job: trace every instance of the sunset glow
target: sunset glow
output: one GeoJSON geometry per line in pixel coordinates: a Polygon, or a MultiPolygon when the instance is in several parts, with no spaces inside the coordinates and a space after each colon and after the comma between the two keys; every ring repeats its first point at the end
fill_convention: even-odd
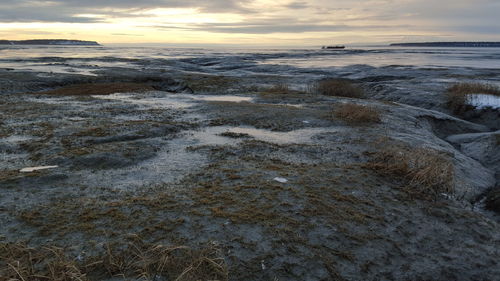
{"type": "Polygon", "coordinates": [[[469,1],[441,1],[439,7],[434,7],[433,1],[427,0],[420,1],[414,0],[395,1],[389,0],[371,0],[353,1],[341,0],[324,2],[316,0],[298,1],[283,0],[279,1],[258,0],[252,1],[219,0],[215,1],[170,1],[164,0],[138,1],[87,1],[81,2],[69,0],[41,1],[17,1],[9,0],[0,2],[0,38],[13,39],[60,38],[94,40],[104,43],[168,43],[213,44],[306,45],[320,45],[326,42],[353,43],[383,43],[396,41],[447,40],[498,40],[500,24],[496,19],[496,11],[500,11],[500,2],[491,0],[469,1]]]}

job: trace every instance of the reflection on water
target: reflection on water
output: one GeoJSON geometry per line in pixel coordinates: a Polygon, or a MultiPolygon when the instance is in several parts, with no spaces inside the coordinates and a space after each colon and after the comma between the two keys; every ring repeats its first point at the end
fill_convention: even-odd
{"type": "Polygon", "coordinates": [[[411,66],[427,68],[461,67],[484,68],[490,68],[494,69],[500,66],[500,48],[400,48],[392,47],[390,48],[369,48],[360,52],[346,51],[324,51],[331,54],[309,56],[301,58],[293,57],[286,57],[266,60],[261,63],[269,64],[288,65],[303,68],[318,68],[343,67],[353,65],[369,65],[374,67],[395,66],[411,66]]]}
{"type": "Polygon", "coordinates": [[[38,72],[57,73],[76,73],[94,76],[96,71],[106,68],[127,68],[136,69],[193,71],[214,74],[229,74],[233,75],[260,74],[267,71],[276,74],[289,74],[306,69],[328,69],[353,65],[367,65],[376,67],[387,66],[408,66],[426,68],[467,67],[478,68],[498,68],[500,64],[500,48],[413,48],[391,47],[356,47],[335,51],[315,49],[219,49],[171,48],[149,47],[141,48],[100,46],[96,47],[66,46],[0,46],[0,68],[8,68],[16,70],[30,70],[38,72]]]}

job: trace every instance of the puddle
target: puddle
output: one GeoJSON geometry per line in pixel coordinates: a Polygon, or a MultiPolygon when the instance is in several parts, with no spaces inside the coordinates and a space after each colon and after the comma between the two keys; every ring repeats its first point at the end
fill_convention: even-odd
{"type": "Polygon", "coordinates": [[[167,142],[164,146],[154,157],[141,162],[136,165],[124,168],[94,171],[92,177],[88,177],[85,171],[80,172],[81,179],[85,179],[87,185],[91,185],[97,187],[101,186],[103,182],[112,182],[112,189],[132,190],[144,187],[160,186],[163,184],[174,184],[178,182],[186,175],[209,163],[207,157],[201,153],[193,152],[186,150],[188,142],[186,144],[184,137],[167,142]]]}
{"type": "Polygon", "coordinates": [[[155,96],[145,96],[140,94],[130,93],[115,93],[117,94],[105,95],[106,96],[94,95],[92,96],[93,98],[105,100],[120,101],[124,102],[138,105],[142,105],[146,107],[154,109],[165,108],[174,108],[179,109],[191,107],[193,103],[186,102],[181,99],[178,95],[171,95],[159,97],[155,96]]]}
{"type": "Polygon", "coordinates": [[[298,108],[303,108],[307,105],[303,104],[299,104],[283,103],[260,103],[260,102],[256,104],[262,105],[277,106],[289,107],[298,108]]]}
{"type": "Polygon", "coordinates": [[[469,104],[476,107],[477,108],[481,109],[489,107],[499,109],[500,107],[500,97],[498,96],[491,95],[485,94],[471,94],[473,95],[469,95],[469,99],[468,104],[469,104]]]}
{"type": "Polygon", "coordinates": [[[191,107],[195,104],[194,101],[217,101],[240,102],[252,102],[254,98],[232,95],[201,95],[179,94],[168,94],[162,93],[155,95],[153,91],[147,95],[132,93],[118,93],[104,96],[94,95],[93,98],[99,99],[120,101],[147,106],[151,108],[175,108],[179,109],[191,107]]]}
{"type": "Polygon", "coordinates": [[[203,129],[205,130],[190,132],[199,143],[198,145],[218,145],[235,144],[245,139],[237,139],[221,136],[219,135],[227,132],[231,133],[242,134],[246,134],[257,140],[277,144],[306,144],[315,142],[314,136],[321,133],[327,133],[338,132],[344,129],[340,128],[310,128],[300,129],[288,132],[277,132],[264,129],[259,129],[251,127],[241,127],[220,126],[216,127],[210,127],[203,129]]]}
{"type": "MultiPolygon", "coordinates": [[[[131,190],[148,186],[160,186],[163,184],[175,184],[185,176],[200,169],[202,167],[210,163],[207,155],[202,152],[188,150],[188,147],[208,145],[236,145],[249,138],[233,138],[221,136],[221,133],[228,132],[248,134],[255,139],[272,143],[281,144],[304,144],[317,142],[313,136],[322,133],[335,132],[339,132],[342,128],[314,128],[304,129],[288,132],[275,132],[263,129],[258,129],[250,127],[240,127],[221,126],[217,127],[208,127],[201,130],[189,130],[182,133],[176,138],[165,142],[161,150],[157,152],[156,156],[141,162],[133,166],[125,168],[93,171],[92,177],[89,178],[86,171],[79,172],[81,178],[85,178],[86,185],[95,186],[101,186],[103,182],[111,182],[114,189],[131,190]]],[[[163,141],[159,137],[150,141],[163,141]]]]}
{"type": "MultiPolygon", "coordinates": [[[[338,132],[343,128],[306,128],[288,132],[278,132],[250,127],[216,126],[218,127],[207,127],[196,130],[189,130],[182,132],[174,139],[155,138],[149,139],[144,145],[150,144],[160,148],[154,157],[136,163],[132,166],[122,168],[102,170],[93,170],[90,178],[88,170],[74,171],[70,180],[73,182],[83,180],[87,186],[99,187],[108,182],[112,188],[119,190],[136,190],[144,187],[159,186],[166,184],[174,184],[190,173],[198,171],[202,167],[210,163],[208,155],[201,151],[192,151],[187,148],[206,145],[237,145],[250,138],[233,138],[220,135],[226,132],[238,134],[246,134],[256,140],[277,144],[306,144],[319,142],[315,135],[323,133],[338,132]]],[[[179,109],[188,108],[207,101],[249,102],[253,102],[253,98],[233,95],[209,95],[167,94],[163,92],[150,92],[146,94],[126,93],[120,93],[104,96],[91,96],[99,100],[85,105],[91,107],[96,105],[103,106],[102,100],[140,106],[149,109],[155,108],[164,109],[179,109]]],[[[138,114],[117,117],[122,118],[141,119],[138,114]]],[[[71,102],[70,98],[63,98],[52,102],[71,102]]],[[[79,117],[73,116],[71,121],[78,121],[79,117]]],[[[182,119],[189,118],[187,112],[182,119]]],[[[200,116],[201,120],[206,117],[200,116]]],[[[303,125],[301,120],[299,125],[303,125]]]]}
{"type": "Polygon", "coordinates": [[[200,96],[192,95],[191,98],[196,100],[211,101],[218,101],[237,102],[251,102],[253,101],[253,97],[247,97],[231,95],[205,96],[200,96]]]}
{"type": "Polygon", "coordinates": [[[244,133],[248,134],[258,140],[272,143],[281,144],[304,143],[310,143],[314,142],[313,138],[316,134],[330,132],[338,132],[340,129],[328,128],[330,129],[322,128],[309,128],[296,130],[288,132],[277,132],[261,129],[251,128],[237,127],[229,130],[230,132],[239,133],[244,133]]]}
{"type": "MultiPolygon", "coordinates": [[[[181,94],[158,92],[148,92],[147,94],[137,93],[117,93],[109,95],[92,95],[91,97],[95,99],[101,100],[116,101],[141,106],[148,109],[185,109],[194,106],[199,102],[250,102],[259,104],[260,105],[287,106],[297,108],[303,108],[305,104],[272,103],[257,103],[254,97],[231,95],[203,95],[181,94]]],[[[71,97],[59,97],[55,98],[51,97],[43,100],[34,100],[34,102],[41,102],[46,104],[61,105],[70,105],[79,107],[83,107],[91,105],[96,105],[91,101],[79,101],[75,100],[71,97]]],[[[70,121],[83,121],[74,119],[70,121]]]]}
{"type": "MultiPolygon", "coordinates": [[[[79,172],[80,176],[85,179],[87,185],[98,187],[104,182],[113,182],[113,189],[131,190],[148,186],[158,186],[169,183],[171,184],[179,181],[186,175],[197,170],[201,167],[208,164],[209,160],[206,155],[200,152],[190,151],[187,148],[191,146],[206,145],[215,145],[233,143],[237,143],[237,141],[202,131],[187,131],[182,133],[175,139],[169,140],[162,145],[162,149],[152,158],[143,161],[133,166],[116,169],[103,170],[94,171],[90,178],[86,175],[86,171],[79,172]]],[[[150,141],[162,141],[161,138],[150,141]]]]}

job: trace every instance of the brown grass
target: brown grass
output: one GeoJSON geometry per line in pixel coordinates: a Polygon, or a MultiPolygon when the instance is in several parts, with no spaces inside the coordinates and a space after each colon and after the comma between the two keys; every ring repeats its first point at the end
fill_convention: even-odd
{"type": "Polygon", "coordinates": [[[500,88],[494,85],[489,84],[473,83],[457,83],[459,84],[455,84],[448,89],[448,92],[450,92],[462,94],[486,94],[500,96],[500,88]]]}
{"type": "Polygon", "coordinates": [[[0,170],[0,182],[3,181],[5,181],[15,179],[20,177],[20,173],[19,170],[0,170]]]}
{"type": "Polygon", "coordinates": [[[239,82],[237,78],[233,77],[224,76],[202,75],[189,74],[183,77],[184,82],[195,92],[216,92],[225,91],[232,88],[239,88],[239,82]]]}
{"type": "Polygon", "coordinates": [[[51,280],[55,281],[78,280],[88,280],[83,272],[79,269],[77,264],[74,260],[70,260],[64,253],[62,249],[55,247],[50,247],[39,249],[30,248],[23,244],[0,244],[0,281],[15,280],[21,280],[25,281],[32,280],[51,280]]]}
{"type": "Polygon", "coordinates": [[[488,84],[474,83],[457,83],[448,88],[446,94],[447,102],[447,106],[456,114],[460,114],[470,109],[474,109],[469,104],[472,99],[474,94],[486,94],[491,95],[500,96],[500,88],[496,86],[488,84]]]}
{"type": "Polygon", "coordinates": [[[374,123],[378,123],[381,121],[380,112],[379,110],[373,107],[360,105],[349,103],[343,104],[334,109],[333,114],[336,117],[343,120],[349,124],[358,125],[374,123]]]}
{"type": "Polygon", "coordinates": [[[450,159],[441,153],[431,149],[425,148],[413,148],[402,145],[392,144],[381,150],[373,155],[373,159],[365,166],[386,176],[402,178],[407,182],[406,191],[416,195],[423,195],[428,198],[435,198],[442,193],[451,194],[454,190],[454,168],[450,159]]]}
{"type": "Polygon", "coordinates": [[[328,79],[322,80],[317,82],[312,86],[310,91],[324,95],[330,96],[334,96],[354,98],[364,98],[364,92],[362,88],[354,84],[348,80],[342,79],[328,79]]]}
{"type": "Polygon", "coordinates": [[[100,127],[94,127],[96,128],[91,128],[72,134],[75,136],[82,137],[84,136],[101,137],[110,135],[110,131],[100,127]]]}
{"type": "Polygon", "coordinates": [[[143,92],[155,90],[152,86],[144,84],[136,83],[89,83],[87,84],[78,84],[67,86],[52,90],[42,92],[38,92],[35,94],[54,95],[75,95],[79,96],[92,95],[107,95],[116,93],[131,92],[143,92]]]}
{"type": "Polygon", "coordinates": [[[31,248],[24,244],[0,244],[0,281],[17,280],[85,281],[90,280],[101,280],[114,277],[133,278],[144,280],[228,280],[228,273],[223,259],[218,257],[218,251],[212,246],[202,250],[196,251],[186,247],[168,247],[160,245],[151,245],[136,241],[127,245],[106,245],[103,253],[99,256],[87,258],[71,258],[64,249],[56,247],[31,248]]]}

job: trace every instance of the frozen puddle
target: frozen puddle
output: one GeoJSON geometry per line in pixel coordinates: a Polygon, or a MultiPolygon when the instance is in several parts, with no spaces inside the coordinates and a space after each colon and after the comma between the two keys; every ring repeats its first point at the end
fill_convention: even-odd
{"type": "Polygon", "coordinates": [[[145,107],[154,109],[163,108],[187,108],[193,105],[192,104],[183,100],[176,95],[172,94],[153,95],[147,96],[142,94],[130,93],[115,93],[117,94],[105,95],[101,96],[97,95],[92,96],[93,98],[105,100],[118,101],[124,102],[132,104],[141,105],[145,107]]]}
{"type": "Polygon", "coordinates": [[[210,127],[199,130],[192,130],[184,132],[182,135],[165,143],[162,149],[154,157],[125,168],[93,171],[90,178],[85,170],[79,176],[85,179],[86,184],[97,187],[101,186],[103,182],[112,182],[111,188],[125,190],[135,189],[150,186],[158,186],[169,183],[176,183],[183,179],[183,177],[198,170],[209,163],[208,157],[205,153],[188,148],[207,145],[211,146],[224,145],[237,145],[249,138],[233,138],[221,135],[222,133],[229,132],[241,134],[247,134],[254,139],[277,144],[300,144],[315,143],[314,136],[321,133],[336,132],[340,132],[341,128],[314,128],[304,129],[288,132],[275,132],[263,129],[259,129],[248,127],[240,127],[220,126],[218,127],[210,127]]]}
{"type": "Polygon", "coordinates": [[[221,145],[238,143],[245,138],[234,139],[229,137],[220,136],[225,133],[245,134],[257,140],[267,142],[278,144],[289,144],[314,143],[314,136],[321,133],[328,133],[339,132],[342,128],[308,128],[285,132],[280,132],[263,129],[259,129],[251,127],[238,127],[220,126],[216,127],[209,127],[203,130],[191,132],[193,138],[198,140],[199,145],[221,145]]]}
{"type": "Polygon", "coordinates": [[[150,108],[187,108],[193,106],[195,101],[216,101],[239,102],[252,102],[254,98],[232,95],[198,95],[184,94],[166,93],[158,92],[160,93],[149,92],[148,94],[126,93],[119,93],[103,96],[96,95],[91,97],[98,99],[122,101],[124,102],[146,106],[150,108]]]}
{"type": "Polygon", "coordinates": [[[223,95],[203,96],[189,95],[189,97],[195,100],[212,101],[218,101],[237,102],[252,102],[254,98],[250,97],[247,97],[231,95],[223,95]]]}
{"type": "Polygon", "coordinates": [[[499,109],[500,107],[500,96],[497,96],[485,94],[471,94],[473,95],[469,95],[469,99],[468,103],[473,106],[480,109],[488,108],[489,107],[499,109]]]}
{"type": "Polygon", "coordinates": [[[93,171],[91,178],[85,172],[81,174],[81,178],[86,180],[86,184],[97,187],[101,186],[103,182],[112,182],[111,188],[121,190],[132,190],[144,187],[152,187],[170,183],[177,183],[185,176],[195,171],[209,162],[205,154],[193,152],[187,150],[188,145],[185,143],[183,138],[179,138],[168,142],[154,157],[138,163],[136,165],[123,168],[115,169],[93,171]]]}
{"type": "MultiPolygon", "coordinates": [[[[110,188],[121,190],[131,190],[145,187],[158,186],[169,183],[177,183],[190,173],[197,171],[210,162],[206,152],[189,149],[190,147],[226,145],[237,145],[250,138],[256,140],[278,144],[299,144],[318,143],[314,136],[322,133],[339,132],[342,128],[308,128],[287,132],[278,132],[250,127],[217,126],[185,131],[179,134],[176,138],[169,140],[161,138],[150,139],[150,141],[160,144],[161,149],[153,157],[124,168],[92,171],[92,177],[88,176],[89,170],[77,171],[73,176],[85,179],[86,185],[98,187],[105,183],[110,183],[110,188]],[[222,133],[244,134],[249,136],[238,138],[238,135],[226,135],[222,133]]],[[[230,95],[203,95],[171,94],[163,92],[150,92],[146,94],[122,93],[104,96],[92,96],[97,99],[143,106],[147,108],[185,108],[193,106],[200,102],[211,101],[246,102],[252,102],[254,98],[230,95]]]]}

